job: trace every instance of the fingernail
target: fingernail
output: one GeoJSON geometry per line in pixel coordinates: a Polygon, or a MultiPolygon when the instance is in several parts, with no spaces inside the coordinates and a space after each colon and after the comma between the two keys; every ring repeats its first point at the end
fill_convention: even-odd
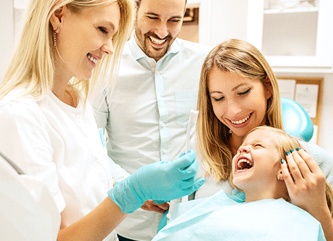
{"type": "Polygon", "coordinates": [[[282,159],[280,160],[281,164],[284,164],[285,163],[284,159],[282,159]]]}
{"type": "Polygon", "coordinates": [[[297,147],[296,150],[297,151],[299,151],[301,149],[297,147]]]}
{"type": "Polygon", "coordinates": [[[290,149],[291,154],[293,151],[294,153],[294,149],[290,149]]]}
{"type": "Polygon", "coordinates": [[[286,152],[286,156],[290,155],[291,153],[290,152],[286,152]]]}

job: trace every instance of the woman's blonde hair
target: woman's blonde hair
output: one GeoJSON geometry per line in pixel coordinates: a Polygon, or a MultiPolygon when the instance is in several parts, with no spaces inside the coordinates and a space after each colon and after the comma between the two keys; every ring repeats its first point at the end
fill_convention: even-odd
{"type": "MultiPolygon", "coordinates": [[[[301,148],[301,144],[297,138],[292,136],[288,134],[284,131],[280,129],[275,128],[268,126],[260,126],[251,130],[247,135],[257,130],[262,130],[266,132],[270,132],[270,136],[271,134],[274,138],[274,141],[278,150],[280,158],[286,160],[286,153],[291,151],[289,150],[296,150],[297,148],[301,148]]],[[[333,217],[333,191],[331,186],[326,182],[326,196],[327,204],[331,213],[332,219],[333,217]]]]}
{"type": "Polygon", "coordinates": [[[202,67],[199,85],[198,103],[197,107],[199,111],[197,126],[198,144],[202,157],[207,163],[210,169],[209,172],[212,173],[217,180],[227,180],[231,172],[231,165],[232,155],[229,140],[229,128],[220,122],[214,113],[208,88],[208,75],[213,68],[217,68],[223,71],[234,73],[242,77],[251,79],[260,80],[265,87],[269,88],[272,94],[267,101],[266,122],[267,125],[282,129],[283,128],[279,89],[277,79],[268,63],[258,49],[249,43],[245,41],[234,39],[230,39],[220,44],[213,48],[206,58],[202,67]]]}
{"type": "Polygon", "coordinates": [[[80,12],[83,8],[105,5],[116,2],[120,9],[120,13],[119,30],[113,38],[114,54],[105,56],[102,60],[97,63],[90,81],[85,81],[75,78],[71,78],[71,83],[75,85],[82,93],[87,98],[90,89],[95,86],[98,82],[104,82],[106,78],[112,74],[119,59],[124,43],[128,38],[132,29],[133,19],[133,4],[132,0],[31,0],[29,7],[26,13],[26,17],[19,42],[8,69],[0,86],[0,98],[4,97],[7,93],[16,88],[21,88],[23,91],[22,95],[29,94],[39,99],[52,90],[54,73],[54,61],[56,52],[53,46],[53,30],[50,21],[51,16],[56,10],[65,5],[73,12],[80,12]]]}

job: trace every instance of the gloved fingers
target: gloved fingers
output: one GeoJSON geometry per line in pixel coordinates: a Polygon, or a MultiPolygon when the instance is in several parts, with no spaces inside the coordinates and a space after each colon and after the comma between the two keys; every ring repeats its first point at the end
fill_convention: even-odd
{"type": "Polygon", "coordinates": [[[185,169],[184,170],[180,170],[181,179],[185,181],[186,180],[193,179],[193,181],[196,175],[197,175],[198,167],[199,165],[197,160],[194,160],[194,162],[192,162],[192,164],[185,169]]]}
{"type": "Polygon", "coordinates": [[[206,179],[204,178],[200,178],[196,180],[193,186],[194,191],[197,191],[206,181],[206,179]]]}
{"type": "Polygon", "coordinates": [[[184,155],[182,155],[170,163],[172,166],[178,168],[176,169],[184,170],[186,169],[193,164],[196,160],[196,155],[194,151],[192,150],[189,151],[189,152],[184,155]]]}
{"type": "Polygon", "coordinates": [[[189,179],[193,177],[197,174],[198,166],[198,161],[196,160],[193,161],[191,165],[184,169],[180,171],[182,176],[182,180],[184,180],[189,179]]]}
{"type": "Polygon", "coordinates": [[[205,183],[205,178],[201,178],[197,180],[196,181],[195,177],[192,177],[186,180],[184,180],[180,183],[180,187],[183,189],[187,189],[193,187],[195,184],[195,186],[199,185],[198,186],[197,188],[198,188],[205,183]]]}
{"type": "Polygon", "coordinates": [[[180,185],[181,188],[183,189],[187,189],[192,187],[196,190],[203,185],[206,181],[205,177],[204,179],[203,177],[196,180],[195,181],[195,177],[193,177],[186,180],[183,180],[180,185]]]}
{"type": "Polygon", "coordinates": [[[185,182],[189,180],[191,180],[193,182],[195,179],[197,173],[195,172],[197,171],[191,171],[193,172],[187,171],[183,172],[181,172],[180,177],[181,181],[185,182]]]}
{"type": "Polygon", "coordinates": [[[185,183],[183,183],[184,185],[182,186],[183,192],[183,196],[192,194],[194,192],[198,190],[205,182],[206,181],[205,178],[201,178],[197,180],[193,182],[193,181],[185,183]]]}
{"type": "Polygon", "coordinates": [[[195,178],[194,176],[192,177],[181,181],[179,185],[180,185],[181,189],[185,190],[192,187],[195,182],[195,178]]]}

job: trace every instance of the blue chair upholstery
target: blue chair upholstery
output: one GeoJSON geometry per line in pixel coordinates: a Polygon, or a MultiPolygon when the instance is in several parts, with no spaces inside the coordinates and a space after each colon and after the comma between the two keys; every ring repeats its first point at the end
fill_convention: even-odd
{"type": "Polygon", "coordinates": [[[284,129],[290,135],[298,137],[308,142],[312,137],[314,132],[314,129],[312,121],[310,117],[303,107],[295,101],[291,99],[281,97],[282,111],[282,117],[283,121],[284,129]]]}

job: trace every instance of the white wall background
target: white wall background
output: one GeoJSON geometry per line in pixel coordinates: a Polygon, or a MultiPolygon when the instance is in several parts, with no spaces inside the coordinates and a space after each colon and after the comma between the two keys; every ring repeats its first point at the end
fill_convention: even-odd
{"type": "Polygon", "coordinates": [[[12,55],[14,47],[14,25],[13,27],[14,20],[14,16],[13,12],[14,12],[12,0],[1,0],[0,3],[0,9],[2,9],[1,13],[2,12],[0,20],[0,54],[2,61],[1,59],[0,70],[0,82],[3,78],[4,72],[8,65],[9,60],[12,55]]]}
{"type": "Polygon", "coordinates": [[[0,65],[0,81],[2,81],[4,74],[9,63],[11,57],[15,49],[15,46],[18,40],[21,30],[22,24],[22,20],[24,17],[25,10],[27,6],[29,0],[0,0],[0,9],[2,9],[2,14],[0,20],[0,54],[2,61],[0,65]]]}
{"type": "Polygon", "coordinates": [[[322,106],[321,119],[320,127],[321,129],[321,133],[319,137],[319,145],[321,146],[333,155],[333,140],[332,142],[333,134],[333,73],[329,74],[325,74],[324,77],[325,78],[323,92],[322,106]]]}

